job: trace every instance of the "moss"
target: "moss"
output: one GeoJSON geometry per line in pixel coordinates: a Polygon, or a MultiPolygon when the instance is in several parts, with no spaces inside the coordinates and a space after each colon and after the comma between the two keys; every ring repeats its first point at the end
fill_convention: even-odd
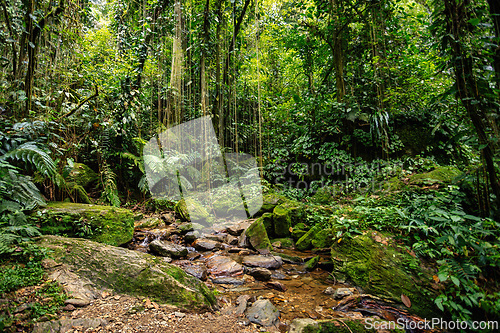
{"type": "Polygon", "coordinates": [[[284,248],[294,248],[295,245],[292,239],[288,238],[275,238],[277,239],[272,239],[271,242],[272,243],[279,241],[281,243],[281,247],[284,248]]]}
{"type": "Polygon", "coordinates": [[[311,271],[316,267],[318,263],[320,258],[319,256],[316,256],[312,258],[305,263],[305,268],[307,271],[311,271]]]}
{"type": "Polygon", "coordinates": [[[404,265],[415,259],[405,252],[401,252],[395,247],[377,242],[370,237],[377,232],[371,232],[339,243],[335,243],[332,247],[332,257],[334,264],[333,274],[340,278],[346,278],[350,280],[356,285],[361,287],[367,293],[391,299],[397,302],[401,302],[401,293],[409,297],[413,305],[410,310],[424,317],[432,315],[435,308],[428,287],[432,278],[429,273],[419,268],[415,271],[408,270],[404,265]]]}
{"type": "Polygon", "coordinates": [[[291,234],[293,239],[297,240],[299,239],[306,234],[308,230],[305,224],[303,223],[298,223],[298,224],[294,226],[291,234]]]}
{"type": "Polygon", "coordinates": [[[317,190],[315,194],[312,196],[311,201],[315,203],[322,204],[328,204],[334,201],[336,194],[338,190],[335,187],[331,186],[326,186],[317,190]]]}
{"type": "Polygon", "coordinates": [[[180,216],[183,220],[187,221],[208,222],[209,214],[207,210],[197,201],[191,198],[186,198],[188,199],[183,199],[178,202],[175,206],[175,210],[180,216]]]}
{"type": "Polygon", "coordinates": [[[98,176],[91,168],[84,164],[80,163],[74,163],[66,179],[69,182],[73,182],[82,187],[86,187],[97,180],[98,176]]]}
{"type": "Polygon", "coordinates": [[[274,234],[278,237],[287,237],[290,233],[289,229],[291,226],[291,220],[290,211],[283,205],[279,205],[274,208],[273,213],[274,234]]]}
{"type": "Polygon", "coordinates": [[[263,222],[263,218],[259,218],[253,222],[245,231],[246,235],[249,239],[251,245],[256,249],[265,249],[272,250],[272,246],[269,239],[265,228],[263,222]]]}
{"type": "Polygon", "coordinates": [[[326,229],[322,229],[316,233],[315,233],[311,242],[312,246],[315,248],[325,248],[330,247],[333,243],[333,233],[332,229],[328,228],[324,228],[326,229]]]}
{"type": "Polygon", "coordinates": [[[286,261],[298,264],[303,263],[303,259],[301,257],[297,256],[288,255],[280,252],[272,251],[271,250],[271,254],[275,255],[273,256],[278,256],[282,258],[285,262],[286,261]]]}
{"type": "Polygon", "coordinates": [[[275,236],[274,231],[273,214],[271,213],[264,213],[261,218],[262,218],[263,222],[264,225],[268,234],[268,236],[275,236]]]}
{"type": "Polygon", "coordinates": [[[452,181],[463,173],[455,167],[451,166],[438,166],[432,171],[425,173],[417,174],[410,176],[410,182],[415,184],[419,184],[427,181],[433,183],[439,183],[443,182],[448,183],[452,181]]]}
{"type": "Polygon", "coordinates": [[[108,206],[82,204],[62,202],[51,202],[43,209],[34,215],[40,220],[42,234],[65,234],[71,236],[75,236],[84,237],[99,242],[111,245],[120,245],[128,242],[132,239],[134,227],[134,215],[130,210],[108,206]]]}
{"type": "Polygon", "coordinates": [[[323,227],[319,224],[317,224],[313,227],[302,236],[296,243],[296,248],[299,250],[303,251],[312,248],[312,240],[313,240],[316,233],[320,231],[323,227]]]}
{"type": "MultiPolygon", "coordinates": [[[[355,332],[359,333],[370,332],[377,332],[376,330],[372,329],[365,328],[365,324],[363,322],[354,320],[342,320],[342,322],[336,321],[318,322],[319,327],[315,327],[311,325],[306,326],[302,332],[305,333],[350,333],[355,332]]],[[[401,330],[390,330],[396,333],[402,332],[401,330]]]]}
{"type": "Polygon", "coordinates": [[[206,285],[194,277],[187,274],[180,268],[169,264],[159,258],[146,254],[121,248],[113,247],[81,239],[70,239],[54,236],[43,236],[41,244],[54,251],[52,255],[55,261],[69,265],[74,268],[76,273],[80,276],[87,278],[101,288],[109,288],[121,293],[140,296],[145,296],[159,302],[171,304],[182,307],[197,309],[209,308],[216,303],[215,294],[206,285]]]}

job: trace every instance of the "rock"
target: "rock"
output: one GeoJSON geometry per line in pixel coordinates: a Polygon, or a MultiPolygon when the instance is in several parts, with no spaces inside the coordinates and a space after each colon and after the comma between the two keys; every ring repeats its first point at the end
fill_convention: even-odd
{"type": "Polygon", "coordinates": [[[238,238],[234,236],[230,235],[227,235],[227,236],[226,240],[227,244],[232,245],[237,245],[238,241],[238,238]]]}
{"type": "Polygon", "coordinates": [[[283,292],[285,292],[287,290],[286,286],[281,283],[276,281],[274,281],[266,283],[266,286],[273,289],[283,292]]]}
{"type": "Polygon", "coordinates": [[[229,248],[228,251],[228,253],[239,253],[241,251],[248,251],[248,250],[244,248],[234,247],[233,248],[229,248]]]}
{"type": "Polygon", "coordinates": [[[215,249],[218,249],[222,246],[219,242],[207,239],[202,238],[198,238],[193,242],[193,246],[196,250],[201,251],[211,251],[215,249]]]}
{"type": "Polygon", "coordinates": [[[162,256],[167,257],[172,257],[177,258],[186,256],[189,253],[186,247],[166,241],[154,240],[149,246],[152,253],[162,256]]]}
{"type": "Polygon", "coordinates": [[[226,232],[231,235],[234,236],[239,236],[248,226],[248,225],[241,223],[237,223],[239,224],[234,224],[226,228],[226,232]]]}
{"type": "Polygon", "coordinates": [[[269,326],[276,325],[279,320],[279,312],[273,304],[269,300],[265,299],[261,299],[254,302],[251,307],[247,308],[246,315],[247,319],[252,322],[264,326],[269,326]]]}
{"type": "MultiPolygon", "coordinates": [[[[279,242],[280,244],[280,248],[284,248],[291,249],[295,247],[294,241],[290,238],[279,238],[277,239],[273,239],[272,242],[279,242]]],[[[274,248],[274,245],[273,246],[274,248]]]]}
{"type": "Polygon", "coordinates": [[[273,214],[271,213],[264,213],[261,218],[268,234],[269,237],[269,235],[274,237],[275,236],[273,218],[273,214]]]}
{"type": "Polygon", "coordinates": [[[286,275],[278,272],[274,272],[271,276],[272,279],[281,280],[285,280],[289,279],[286,275]]]}
{"type": "Polygon", "coordinates": [[[225,233],[221,234],[218,234],[206,235],[205,238],[211,240],[218,241],[216,242],[224,243],[226,240],[227,234],[223,234],[225,233]]]}
{"type": "Polygon", "coordinates": [[[329,295],[333,295],[335,293],[335,289],[332,287],[327,287],[323,292],[324,294],[329,295]]]}
{"type": "Polygon", "coordinates": [[[262,221],[262,218],[259,218],[252,223],[246,230],[244,234],[248,237],[249,242],[254,249],[264,249],[273,250],[270,242],[265,228],[262,221]]]}
{"type": "MultiPolygon", "coordinates": [[[[43,234],[66,234],[70,236],[76,236],[76,232],[82,232],[82,230],[75,229],[75,221],[86,224],[91,228],[92,232],[84,237],[100,243],[117,246],[131,241],[133,237],[135,217],[133,212],[127,209],[119,208],[108,206],[83,204],[60,202],[51,202],[44,209],[40,210],[41,216],[39,217],[40,229],[43,234]]],[[[32,216],[39,216],[35,214],[32,216]]]]}
{"type": "Polygon", "coordinates": [[[314,320],[309,318],[296,318],[290,323],[289,332],[290,333],[302,333],[307,326],[311,326],[315,328],[319,327],[318,323],[314,320]]]}
{"type": "Polygon", "coordinates": [[[153,298],[161,302],[194,309],[207,309],[212,307],[216,301],[215,295],[204,283],[192,276],[188,275],[180,268],[167,263],[161,258],[147,254],[122,248],[105,245],[82,239],[71,239],[58,236],[42,236],[38,244],[53,251],[51,255],[55,261],[63,265],[55,267],[49,271],[49,277],[61,283],[67,293],[75,297],[93,299],[99,297],[102,289],[111,289],[116,292],[153,298]],[[76,295],[70,293],[75,291],[76,295]]]}
{"type": "Polygon", "coordinates": [[[73,182],[80,186],[84,187],[88,187],[90,185],[94,182],[98,180],[98,176],[96,172],[94,172],[91,168],[84,164],[80,163],[73,163],[73,166],[69,172],[68,176],[64,178],[68,182],[73,182]]]}
{"type": "Polygon", "coordinates": [[[81,318],[77,319],[63,319],[52,321],[35,323],[32,333],[52,333],[65,332],[72,331],[74,327],[79,327],[82,332],[83,332],[89,329],[95,329],[99,327],[103,327],[107,325],[107,321],[103,319],[97,318],[81,318]]]}
{"type": "Polygon", "coordinates": [[[75,306],[72,305],[72,304],[68,304],[62,308],[62,310],[67,311],[74,311],[76,309],[75,306]]]}
{"type": "Polygon", "coordinates": [[[351,289],[347,288],[337,288],[334,293],[333,296],[335,299],[341,299],[345,297],[353,295],[353,293],[351,289]]]}
{"type": "Polygon", "coordinates": [[[87,299],[68,299],[63,302],[67,305],[70,304],[76,307],[84,307],[90,304],[90,301],[87,299]]]}
{"type": "Polygon", "coordinates": [[[281,267],[283,263],[281,257],[277,256],[269,256],[255,255],[245,256],[242,263],[247,266],[255,267],[259,267],[271,269],[277,269],[281,267]]]}
{"type": "Polygon", "coordinates": [[[202,205],[192,198],[188,198],[180,200],[175,206],[174,209],[180,216],[184,221],[189,221],[199,223],[205,225],[210,224],[209,214],[207,210],[202,205]]]}
{"type": "Polygon", "coordinates": [[[187,315],[185,313],[179,312],[177,311],[173,313],[175,317],[179,318],[183,318],[187,315]]]}
{"type": "Polygon", "coordinates": [[[291,218],[289,210],[283,205],[279,205],[274,208],[273,213],[273,218],[274,234],[278,237],[286,237],[290,235],[290,231],[289,230],[291,226],[291,218]]]}
{"type": "Polygon", "coordinates": [[[207,268],[201,265],[191,265],[193,266],[182,267],[185,272],[203,281],[206,281],[208,275],[207,268]]]}
{"type": "Polygon", "coordinates": [[[241,279],[234,278],[230,277],[218,277],[220,278],[215,278],[211,279],[212,282],[216,284],[224,284],[239,285],[243,285],[244,283],[245,282],[241,279]]]}
{"type": "Polygon", "coordinates": [[[248,271],[248,275],[249,275],[253,276],[256,280],[263,281],[267,281],[271,279],[271,275],[272,275],[271,271],[265,268],[259,267],[254,267],[256,268],[252,268],[248,271]]]}
{"type": "Polygon", "coordinates": [[[315,270],[314,269],[317,265],[319,261],[320,257],[318,256],[316,256],[312,258],[305,263],[305,269],[309,271],[315,270]]]}
{"type": "Polygon", "coordinates": [[[311,242],[312,246],[315,248],[326,248],[330,247],[333,243],[333,238],[334,236],[331,228],[325,228],[315,233],[315,234],[311,242]]]}
{"type": "Polygon", "coordinates": [[[14,309],[13,313],[19,313],[23,312],[28,309],[29,309],[35,305],[34,301],[29,303],[24,303],[19,306],[15,309],[14,309]]]}
{"type": "Polygon", "coordinates": [[[243,266],[239,264],[235,261],[228,257],[222,256],[213,256],[208,260],[206,264],[211,274],[212,275],[217,277],[224,276],[235,276],[243,274],[243,266]]]}
{"type": "Polygon", "coordinates": [[[180,234],[185,234],[189,232],[196,231],[198,231],[204,228],[201,224],[195,223],[182,223],[177,225],[177,229],[182,233],[180,234]]]}
{"type": "Polygon", "coordinates": [[[248,301],[251,297],[248,295],[240,295],[237,299],[236,301],[237,307],[233,312],[233,314],[238,316],[243,314],[245,311],[246,310],[248,301]]]}
{"type": "Polygon", "coordinates": [[[292,238],[296,240],[300,239],[301,237],[307,233],[307,231],[306,227],[304,223],[299,223],[293,227],[292,234],[292,238]]]}
{"type": "Polygon", "coordinates": [[[184,236],[184,240],[189,243],[193,242],[194,241],[201,236],[199,231],[188,231],[184,236]]]}
{"type": "Polygon", "coordinates": [[[282,245],[280,241],[275,241],[273,242],[272,243],[272,247],[276,249],[281,249],[282,245]]]}
{"type": "Polygon", "coordinates": [[[144,218],[136,222],[135,223],[135,227],[138,228],[155,228],[164,223],[163,222],[161,219],[160,219],[156,217],[151,217],[153,218],[144,218]]]}
{"type": "Polygon", "coordinates": [[[350,280],[355,285],[363,289],[364,293],[380,296],[401,303],[401,294],[405,295],[411,300],[412,306],[409,311],[423,317],[430,317],[438,311],[432,300],[436,297],[437,291],[431,288],[430,282],[434,273],[432,269],[425,269],[418,260],[396,245],[390,245],[391,241],[386,245],[375,240],[376,236],[385,240],[386,236],[376,232],[369,232],[350,239],[344,239],[339,243],[332,244],[331,255],[334,266],[332,273],[340,280],[350,280]],[[413,261],[415,269],[408,273],[408,265],[413,261]]]}
{"type": "Polygon", "coordinates": [[[293,264],[300,264],[304,262],[302,258],[297,256],[293,256],[278,252],[272,251],[270,253],[276,256],[280,256],[282,258],[283,262],[293,264]]]}
{"type": "Polygon", "coordinates": [[[249,241],[249,237],[247,237],[246,232],[243,232],[239,237],[238,239],[237,246],[241,248],[251,247],[249,246],[251,246],[249,241]]]}
{"type": "Polygon", "coordinates": [[[314,238],[315,234],[321,230],[322,230],[322,226],[319,224],[317,224],[313,227],[298,240],[297,241],[295,246],[298,250],[303,251],[311,248],[312,246],[312,241],[314,238]]]}
{"type": "Polygon", "coordinates": [[[453,166],[438,166],[433,170],[426,173],[410,175],[409,179],[410,183],[419,185],[424,184],[449,183],[462,174],[460,170],[453,166]]]}

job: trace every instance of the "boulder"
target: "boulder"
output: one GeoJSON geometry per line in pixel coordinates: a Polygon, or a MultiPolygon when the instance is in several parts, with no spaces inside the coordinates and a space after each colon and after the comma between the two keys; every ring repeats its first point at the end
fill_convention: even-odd
{"type": "Polygon", "coordinates": [[[224,276],[234,276],[243,275],[243,266],[239,264],[235,261],[228,257],[224,256],[219,256],[217,255],[212,257],[208,260],[206,264],[209,270],[211,275],[219,277],[224,276]]]}
{"type": "Polygon", "coordinates": [[[220,243],[216,241],[202,238],[198,238],[193,242],[193,246],[196,250],[201,251],[211,251],[215,249],[219,249],[221,247],[221,243],[220,243]]]}
{"type": "Polygon", "coordinates": [[[433,271],[422,266],[419,261],[385,236],[375,231],[370,231],[350,239],[343,239],[340,243],[336,243],[332,246],[331,253],[334,266],[332,274],[339,280],[349,280],[355,285],[361,287],[366,294],[371,294],[390,299],[401,304],[401,294],[407,295],[413,306],[408,310],[423,317],[431,317],[437,311],[433,300],[437,292],[431,288],[433,271]],[[381,239],[386,240],[381,243],[381,239]]]}
{"type": "Polygon", "coordinates": [[[312,246],[315,248],[325,248],[330,247],[333,243],[333,239],[334,235],[332,229],[330,228],[323,228],[314,234],[313,238],[311,241],[312,246]]]}
{"type": "Polygon", "coordinates": [[[320,258],[319,256],[316,256],[312,258],[305,263],[305,268],[307,271],[311,271],[315,269],[318,263],[320,258]]]}
{"type": "Polygon", "coordinates": [[[265,299],[259,299],[252,304],[246,311],[246,316],[249,321],[263,326],[269,326],[276,325],[279,321],[279,311],[269,300],[265,299]]]}
{"type": "Polygon", "coordinates": [[[274,208],[273,213],[273,220],[274,234],[277,237],[287,237],[291,234],[289,230],[291,226],[291,218],[289,209],[283,205],[279,205],[274,208]]]}
{"type": "Polygon", "coordinates": [[[307,233],[307,229],[304,223],[299,223],[293,227],[292,233],[291,235],[293,239],[297,240],[307,233]]]}
{"type": "Polygon", "coordinates": [[[98,180],[98,176],[96,172],[94,172],[91,168],[84,164],[80,163],[73,163],[73,165],[68,171],[68,167],[65,168],[65,174],[67,171],[67,175],[64,179],[68,182],[73,182],[80,186],[85,187],[89,186],[94,182],[98,180]]]}
{"type": "Polygon", "coordinates": [[[174,209],[179,216],[180,216],[182,220],[186,221],[190,221],[205,224],[210,224],[210,220],[208,211],[198,202],[192,198],[189,198],[180,200],[175,206],[174,209]]]}
{"type": "Polygon", "coordinates": [[[153,253],[161,256],[168,257],[178,258],[186,256],[189,253],[186,247],[176,244],[171,242],[158,240],[154,240],[149,244],[150,250],[153,253]]]}
{"type": "Polygon", "coordinates": [[[207,268],[205,266],[201,265],[192,265],[190,266],[182,267],[185,272],[203,281],[206,281],[208,276],[207,268]]]}
{"type": "Polygon", "coordinates": [[[249,275],[255,278],[256,280],[261,281],[267,281],[271,279],[272,272],[269,270],[265,268],[259,267],[254,267],[256,268],[252,268],[248,271],[248,275],[249,275]]]}
{"type": "MultiPolygon", "coordinates": [[[[258,218],[247,228],[244,234],[248,239],[248,241],[254,249],[265,249],[272,250],[272,246],[268,237],[265,227],[264,227],[262,218],[258,218]]],[[[241,246],[240,244],[244,242],[239,242],[238,245],[241,246]]],[[[240,239],[242,238],[240,235],[240,239]]]]}
{"type": "Polygon", "coordinates": [[[268,235],[275,237],[273,218],[273,214],[271,213],[264,213],[261,217],[262,220],[267,233],[268,233],[268,235]]]}
{"type": "Polygon", "coordinates": [[[44,208],[38,211],[34,216],[37,217],[41,226],[40,230],[44,234],[64,234],[73,237],[82,237],[90,239],[97,242],[116,246],[124,244],[132,240],[134,229],[135,216],[133,212],[127,209],[98,205],[61,202],[51,202],[44,208]]]}
{"type": "Polygon", "coordinates": [[[317,328],[319,327],[317,322],[315,320],[308,318],[296,318],[290,323],[289,332],[290,333],[303,333],[306,327],[308,326],[312,327],[317,328]]]}
{"type": "Polygon", "coordinates": [[[158,302],[172,304],[177,306],[201,310],[211,308],[216,302],[215,294],[204,283],[192,276],[188,275],[179,267],[166,263],[163,259],[148,254],[117,247],[106,245],[83,239],[75,239],[56,236],[42,236],[38,242],[39,245],[53,251],[51,255],[56,265],[47,265],[50,278],[62,284],[66,292],[70,294],[72,298],[96,298],[102,289],[111,289],[118,293],[147,297],[158,302]]]}
{"type": "Polygon", "coordinates": [[[317,224],[313,227],[298,240],[297,241],[295,246],[298,250],[303,251],[312,248],[312,241],[314,238],[315,234],[321,230],[322,230],[322,226],[319,224],[317,224]]]}
{"type": "Polygon", "coordinates": [[[250,255],[245,257],[244,258],[242,262],[243,264],[244,265],[252,267],[260,267],[270,269],[277,269],[281,267],[283,263],[281,257],[277,256],[250,255]]]}

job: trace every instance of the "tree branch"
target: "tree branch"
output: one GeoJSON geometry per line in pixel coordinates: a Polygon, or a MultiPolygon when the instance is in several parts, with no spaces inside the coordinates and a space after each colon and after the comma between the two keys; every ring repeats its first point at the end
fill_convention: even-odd
{"type": "Polygon", "coordinates": [[[95,93],[91,96],[87,98],[83,101],[75,108],[74,109],[58,118],[57,120],[68,117],[72,115],[77,111],[86,103],[92,99],[98,96],[98,87],[96,84],[95,89],[95,93]]]}

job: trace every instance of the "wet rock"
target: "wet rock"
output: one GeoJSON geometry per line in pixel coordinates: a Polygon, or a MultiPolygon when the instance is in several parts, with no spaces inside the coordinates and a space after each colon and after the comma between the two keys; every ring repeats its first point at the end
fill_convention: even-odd
{"type": "Polygon", "coordinates": [[[289,332],[290,333],[302,333],[307,326],[311,326],[315,328],[319,327],[318,323],[314,320],[309,318],[296,318],[290,323],[289,332]]]}
{"type": "Polygon", "coordinates": [[[316,256],[306,262],[305,265],[305,269],[309,271],[311,271],[315,269],[318,263],[320,258],[319,256],[316,256]]]}
{"type": "Polygon", "coordinates": [[[193,246],[196,250],[201,251],[211,251],[215,249],[221,248],[221,244],[219,242],[212,240],[202,238],[198,238],[193,242],[193,246]]]}
{"type": "Polygon", "coordinates": [[[238,247],[235,247],[228,249],[228,253],[239,253],[241,251],[247,251],[247,249],[238,247]]]}
{"type": "Polygon", "coordinates": [[[103,319],[97,318],[81,318],[77,319],[64,319],[52,321],[37,323],[34,326],[32,333],[52,333],[65,332],[72,331],[74,327],[78,327],[83,332],[89,329],[95,329],[99,327],[103,327],[107,325],[107,321],[103,319]]]}
{"type": "Polygon", "coordinates": [[[212,282],[216,284],[224,284],[239,285],[243,285],[244,283],[245,282],[241,279],[239,279],[231,277],[217,277],[219,278],[215,278],[211,279],[212,282]]]}
{"type": "Polygon", "coordinates": [[[277,269],[281,267],[283,263],[281,257],[277,256],[250,255],[244,258],[242,263],[247,266],[256,267],[260,267],[270,269],[277,269]]]}
{"type": "Polygon", "coordinates": [[[201,265],[194,265],[190,266],[182,267],[185,272],[203,281],[206,281],[208,275],[207,268],[201,265]]]}
{"type": "Polygon", "coordinates": [[[138,228],[155,228],[159,226],[159,225],[163,223],[162,220],[156,217],[151,217],[153,218],[144,218],[136,222],[135,223],[135,227],[138,228]]]}
{"type": "Polygon", "coordinates": [[[301,257],[289,255],[282,253],[274,251],[271,251],[271,255],[272,254],[276,256],[280,256],[282,258],[283,262],[293,264],[300,264],[304,262],[304,261],[301,257]]]}
{"type": "Polygon", "coordinates": [[[333,297],[336,299],[341,299],[345,297],[353,295],[353,291],[349,288],[337,288],[333,294],[333,297]]]}
{"type": "Polygon", "coordinates": [[[200,258],[201,256],[201,254],[197,252],[189,252],[187,256],[188,259],[192,261],[200,258]]]}
{"type": "Polygon", "coordinates": [[[193,224],[191,223],[182,223],[177,225],[177,229],[182,233],[187,233],[193,231],[194,231],[193,224]]]}
{"type": "Polygon", "coordinates": [[[333,295],[335,293],[335,289],[332,287],[327,287],[323,292],[324,294],[329,295],[333,295]]]}
{"type": "Polygon", "coordinates": [[[276,281],[274,281],[266,283],[266,286],[273,289],[284,292],[287,290],[286,286],[281,283],[276,281]]]}
{"type": "Polygon", "coordinates": [[[291,226],[291,218],[289,210],[283,205],[279,205],[274,208],[273,213],[274,234],[278,237],[286,237],[290,235],[290,231],[289,230],[291,226]]]}
{"type": "Polygon", "coordinates": [[[75,306],[72,305],[72,304],[68,304],[62,308],[62,310],[67,311],[74,311],[76,309],[75,306]]]}
{"type": "Polygon", "coordinates": [[[70,304],[76,307],[84,307],[90,304],[90,301],[87,299],[68,299],[63,302],[67,305],[70,304]]]}
{"type": "Polygon", "coordinates": [[[286,280],[289,279],[286,275],[278,272],[274,272],[271,276],[272,279],[282,280],[286,280]]]}
{"type": "Polygon", "coordinates": [[[155,240],[150,243],[149,247],[151,252],[158,255],[166,257],[172,257],[177,258],[186,256],[188,253],[186,247],[166,241],[155,240]]]}
{"type": "Polygon", "coordinates": [[[267,281],[271,279],[271,275],[272,275],[271,271],[265,268],[259,267],[255,267],[257,268],[252,268],[248,271],[248,275],[250,275],[256,279],[256,280],[263,281],[267,281]]]}
{"type": "Polygon", "coordinates": [[[249,295],[241,295],[237,298],[236,303],[238,306],[234,312],[233,313],[237,315],[240,315],[244,313],[247,307],[248,300],[251,298],[249,295]]]}
{"type": "Polygon", "coordinates": [[[224,243],[226,240],[227,234],[223,233],[222,234],[218,234],[206,235],[205,238],[211,240],[218,241],[216,242],[224,243]]]}
{"type": "Polygon", "coordinates": [[[265,228],[263,224],[262,218],[259,218],[252,223],[246,230],[244,234],[248,237],[248,240],[251,246],[255,249],[264,249],[273,250],[270,242],[265,228]]]}
{"type": "Polygon", "coordinates": [[[246,248],[250,247],[250,244],[249,239],[244,231],[239,237],[238,239],[237,246],[240,248],[246,248]]]}
{"type": "Polygon", "coordinates": [[[201,236],[199,231],[189,231],[191,232],[187,232],[184,236],[184,240],[188,243],[190,243],[194,241],[201,236]]]}
{"type": "Polygon", "coordinates": [[[271,326],[277,324],[279,320],[279,312],[275,306],[267,299],[261,299],[254,302],[251,307],[247,308],[246,315],[247,319],[252,322],[264,326],[271,326]]]}
{"type": "Polygon", "coordinates": [[[238,241],[238,238],[234,236],[230,235],[227,235],[226,240],[226,242],[230,245],[237,245],[238,241]]]}
{"type": "Polygon", "coordinates": [[[214,293],[201,281],[187,274],[180,268],[160,260],[153,256],[124,248],[105,245],[87,240],[46,235],[41,237],[38,244],[52,251],[51,255],[55,261],[62,264],[49,271],[49,277],[62,285],[66,292],[74,298],[80,297],[92,300],[100,297],[103,288],[110,289],[118,293],[123,293],[138,296],[153,297],[161,302],[174,303],[178,306],[184,306],[194,309],[204,309],[211,308],[216,301],[214,293]]]}
{"type": "Polygon", "coordinates": [[[231,235],[234,236],[239,236],[248,226],[248,224],[239,223],[230,226],[226,228],[226,232],[231,235]]]}
{"type": "Polygon", "coordinates": [[[235,276],[243,274],[243,266],[239,264],[235,261],[228,257],[222,256],[213,256],[208,260],[206,264],[210,272],[214,276],[235,276]]]}

